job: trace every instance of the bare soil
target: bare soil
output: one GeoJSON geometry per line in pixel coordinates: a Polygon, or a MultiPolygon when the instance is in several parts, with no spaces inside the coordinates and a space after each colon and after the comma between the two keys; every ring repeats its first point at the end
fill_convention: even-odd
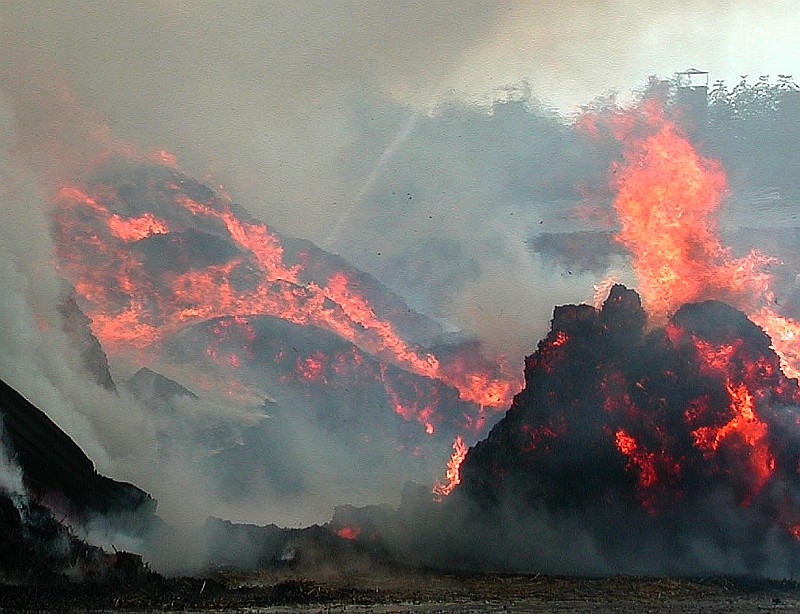
{"type": "Polygon", "coordinates": [[[163,612],[174,611],[260,612],[273,614],[295,612],[391,613],[520,612],[626,612],[674,613],[691,612],[800,612],[800,584],[793,581],[778,581],[755,578],[644,578],[623,576],[592,578],[489,574],[477,575],[450,574],[428,571],[401,571],[396,573],[343,577],[331,572],[315,579],[295,577],[288,573],[229,574],[217,573],[208,578],[151,579],[137,585],[115,586],[92,584],[70,584],[26,587],[0,586],[0,612],[33,611],[95,611],[163,612]]]}

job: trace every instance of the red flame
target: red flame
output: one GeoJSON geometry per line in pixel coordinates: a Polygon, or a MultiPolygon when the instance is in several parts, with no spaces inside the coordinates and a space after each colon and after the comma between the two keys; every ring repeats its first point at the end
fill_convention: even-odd
{"type": "Polygon", "coordinates": [[[354,540],[358,538],[362,531],[362,528],[358,526],[347,526],[338,528],[335,532],[340,538],[348,540],[354,540]]]}

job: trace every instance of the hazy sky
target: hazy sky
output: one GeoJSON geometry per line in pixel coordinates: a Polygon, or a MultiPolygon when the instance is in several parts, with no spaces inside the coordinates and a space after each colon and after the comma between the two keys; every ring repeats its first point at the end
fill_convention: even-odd
{"type": "Polygon", "coordinates": [[[450,77],[455,87],[478,92],[522,78],[530,80],[536,94],[562,109],[584,102],[609,90],[625,93],[638,86],[651,74],[666,77],[690,67],[710,71],[710,80],[723,79],[732,84],[744,73],[754,77],[763,74],[793,74],[800,77],[800,43],[797,36],[800,20],[796,3],[788,0],[710,0],[691,3],[669,0],[658,2],[635,0],[573,1],[519,2],[506,10],[450,77]]]}
{"type": "MultiPolygon", "coordinates": [[[[615,89],[624,95],[654,74],[669,76],[690,66],[711,71],[711,78],[737,79],[738,74],[800,73],[800,14],[791,0],[707,0],[688,4],[677,0],[492,1],[426,0],[228,1],[197,0],[32,2],[8,0],[0,5],[0,87],[6,95],[7,113],[14,110],[24,129],[40,135],[59,129],[45,127],[47,110],[21,113],[20,108],[53,103],[67,91],[78,107],[87,108],[117,136],[145,146],[170,149],[190,172],[222,182],[252,211],[277,227],[322,242],[364,184],[344,182],[337,168],[340,152],[351,140],[351,123],[362,97],[386,91],[404,103],[423,108],[446,97],[488,101],[509,84],[527,78],[535,96],[563,110],[615,89]]],[[[69,114],[63,105],[53,104],[49,115],[58,124],[69,114]]]]}

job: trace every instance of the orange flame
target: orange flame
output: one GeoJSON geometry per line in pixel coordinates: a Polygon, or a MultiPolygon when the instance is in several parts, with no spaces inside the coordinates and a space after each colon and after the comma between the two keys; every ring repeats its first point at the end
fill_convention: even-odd
{"type": "Polygon", "coordinates": [[[629,458],[630,462],[637,466],[639,470],[639,483],[642,488],[646,488],[651,486],[657,482],[657,475],[654,462],[656,456],[654,453],[643,451],[634,437],[629,434],[623,429],[618,429],[615,434],[615,445],[621,453],[629,458]]]}
{"type": "Polygon", "coordinates": [[[752,481],[750,491],[742,502],[747,505],[770,479],[775,467],[775,460],[770,449],[768,439],[768,427],[756,414],[753,394],[744,383],[733,383],[728,381],[725,386],[731,400],[730,407],[732,416],[728,422],[719,427],[709,426],[699,427],[692,432],[695,439],[695,445],[709,455],[717,451],[724,440],[734,437],[738,438],[734,445],[745,445],[748,449],[747,457],[752,481]]]}
{"type": "Polygon", "coordinates": [[[128,242],[138,241],[153,234],[166,234],[170,231],[167,223],[156,218],[152,214],[148,212],[139,217],[133,218],[125,219],[115,214],[111,215],[108,220],[109,229],[114,236],[128,242]]]}
{"type": "Polygon", "coordinates": [[[624,163],[614,165],[615,209],[622,225],[616,239],[629,250],[645,307],[653,323],[660,324],[683,304],[710,299],[723,300],[743,311],[770,336],[785,374],[790,377],[800,376],[800,350],[795,342],[800,334],[800,324],[776,313],[772,307],[774,295],[770,288],[773,278],[767,267],[779,261],[754,249],[739,258],[719,239],[715,216],[726,190],[726,176],[719,163],[701,156],[673,122],[667,119],[659,102],[647,101],[638,109],[619,113],[614,119],[616,136],[625,142],[624,163]]]}
{"type": "MultiPolygon", "coordinates": [[[[70,185],[59,190],[55,217],[60,268],[87,302],[85,309],[94,331],[109,353],[155,348],[165,338],[192,323],[212,318],[266,315],[281,318],[296,324],[316,326],[333,332],[386,363],[454,387],[461,399],[479,405],[479,417],[464,417],[476,425],[483,425],[483,407],[505,409],[519,386],[519,377],[510,375],[504,363],[468,367],[457,359],[444,362],[406,341],[390,320],[379,316],[357,284],[344,270],[335,270],[322,279],[307,280],[304,263],[286,264],[280,237],[263,224],[243,220],[233,212],[230,203],[211,194],[206,200],[195,199],[186,194],[179,176],[155,187],[161,208],[172,204],[174,211],[167,222],[149,211],[136,217],[124,217],[110,208],[120,200],[113,186],[95,186],[90,192],[70,185]],[[140,251],[131,249],[136,243],[156,234],[169,236],[197,223],[222,227],[239,252],[223,264],[212,264],[183,271],[147,272],[140,251]],[[247,283],[236,282],[245,276],[247,283]]],[[[405,418],[419,421],[430,435],[434,432],[436,407],[426,403],[395,403],[396,411],[405,418]]],[[[314,356],[297,366],[302,376],[311,379],[323,377],[323,370],[314,356]]],[[[220,357],[212,347],[210,357],[236,369],[241,357],[229,354],[220,357]]]]}
{"type": "Polygon", "coordinates": [[[460,468],[466,456],[468,449],[464,441],[462,436],[458,435],[453,442],[453,452],[447,465],[447,470],[445,476],[446,482],[437,481],[434,485],[432,491],[436,498],[440,501],[451,493],[454,488],[461,482],[460,472],[460,468]]]}
{"type": "MultiPolygon", "coordinates": [[[[615,445],[620,453],[628,458],[627,467],[635,469],[637,476],[637,487],[639,498],[644,508],[651,513],[656,513],[658,509],[658,502],[664,495],[663,491],[676,482],[682,471],[681,465],[664,450],[654,451],[646,449],[636,438],[624,429],[620,428],[614,432],[615,445]]],[[[680,496],[680,491],[676,489],[671,492],[671,496],[680,496]]]]}

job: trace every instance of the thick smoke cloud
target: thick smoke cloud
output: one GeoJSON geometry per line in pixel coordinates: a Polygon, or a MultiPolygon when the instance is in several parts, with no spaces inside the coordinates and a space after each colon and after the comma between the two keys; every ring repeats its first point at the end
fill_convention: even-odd
{"type": "MultiPolygon", "coordinates": [[[[453,284],[480,287],[483,280],[515,279],[487,296],[519,291],[517,264],[532,270],[536,266],[507,254],[523,248],[528,236],[512,236],[521,223],[494,208],[510,199],[502,189],[506,174],[544,167],[571,188],[575,161],[585,152],[563,145],[560,157],[540,140],[561,136],[535,131],[523,115],[487,123],[478,109],[440,107],[444,99],[488,100],[508,95],[507,84],[527,78],[536,96],[551,104],[585,102],[589,97],[615,89],[623,91],[653,72],[668,75],[701,57],[727,71],[730,50],[747,26],[767,29],[794,19],[786,2],[773,1],[754,9],[732,0],[709,0],[688,10],[678,2],[627,3],[622,1],[510,3],[404,2],[386,6],[341,0],[331,3],[237,3],[236,10],[215,1],[100,4],[89,0],[52,7],[22,2],[5,3],[0,18],[4,32],[2,90],[16,114],[16,152],[51,173],[70,174],[116,137],[141,146],[170,149],[193,175],[221,183],[256,216],[283,231],[328,245],[397,288],[405,283],[396,273],[421,263],[434,302],[452,303],[453,284]],[[396,226],[397,207],[387,189],[390,177],[399,177],[397,201],[408,192],[428,211],[396,226]],[[410,248],[389,274],[380,275],[387,257],[380,243],[410,248]],[[422,242],[409,246],[431,216],[426,229],[442,239],[429,250],[440,257],[429,258],[422,242]],[[530,130],[525,152],[509,151],[506,136],[530,130]],[[469,134],[441,131],[441,123],[448,118],[469,134]],[[482,124],[487,131],[469,130],[469,122],[482,124]],[[424,172],[429,169],[445,173],[443,180],[424,172]],[[717,28],[709,37],[711,15],[717,28]],[[664,46],[680,51],[665,56],[664,46]]],[[[485,317],[448,313],[457,328],[480,326],[485,317]]],[[[534,298],[528,290],[513,310],[521,317],[534,298]]],[[[522,206],[529,185],[522,181],[511,199],[522,206]]],[[[470,292],[458,303],[486,297],[470,292]]],[[[530,277],[553,277],[537,268],[530,277]]],[[[784,24],[771,39],[781,41],[784,24]]],[[[563,283],[557,275],[545,287],[563,283]]],[[[564,300],[584,299],[572,292],[564,300]]],[[[541,333],[546,321],[532,327],[541,333]]]]}
{"type": "Polygon", "coordinates": [[[255,205],[257,214],[298,235],[300,229],[319,231],[331,222],[349,192],[330,169],[338,149],[347,142],[347,124],[352,103],[364,89],[403,83],[410,92],[430,97],[443,77],[457,66],[465,49],[472,45],[498,12],[498,6],[482,4],[405,2],[386,7],[342,0],[328,3],[239,3],[234,11],[224,2],[163,2],[140,5],[119,2],[112,6],[89,1],[49,7],[20,3],[5,6],[2,19],[14,36],[5,56],[16,60],[11,73],[24,82],[10,85],[19,91],[33,68],[57,63],[60,76],[85,105],[95,109],[120,137],[173,150],[198,176],[210,172],[255,205]]]}

